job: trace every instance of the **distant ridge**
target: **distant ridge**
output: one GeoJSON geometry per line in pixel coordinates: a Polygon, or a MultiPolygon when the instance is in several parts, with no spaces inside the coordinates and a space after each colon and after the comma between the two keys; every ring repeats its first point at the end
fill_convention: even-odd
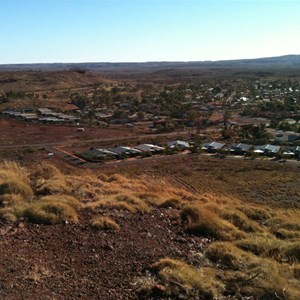
{"type": "Polygon", "coordinates": [[[0,64],[0,71],[20,71],[24,70],[41,71],[81,70],[81,69],[99,72],[107,70],[108,71],[129,69],[136,70],[143,69],[156,70],[172,68],[172,69],[181,68],[239,68],[243,67],[252,68],[260,67],[262,68],[266,67],[271,68],[300,68],[300,55],[283,55],[285,56],[258,58],[254,59],[221,60],[219,61],[205,61],[183,62],[170,62],[166,61],[158,62],[148,62],[138,63],[134,62],[120,63],[98,62],[74,63],[45,63],[23,64],[0,64]]]}

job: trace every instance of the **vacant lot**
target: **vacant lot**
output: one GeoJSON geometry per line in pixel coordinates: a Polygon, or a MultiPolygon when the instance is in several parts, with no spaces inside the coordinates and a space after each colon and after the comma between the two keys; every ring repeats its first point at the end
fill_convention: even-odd
{"type": "Polygon", "coordinates": [[[0,117],[0,144],[4,145],[11,144],[24,144],[51,143],[83,141],[93,139],[97,139],[114,138],[130,136],[134,134],[132,130],[116,126],[112,126],[109,128],[85,128],[84,132],[77,131],[77,127],[73,126],[49,125],[45,125],[22,122],[17,120],[0,117]]]}

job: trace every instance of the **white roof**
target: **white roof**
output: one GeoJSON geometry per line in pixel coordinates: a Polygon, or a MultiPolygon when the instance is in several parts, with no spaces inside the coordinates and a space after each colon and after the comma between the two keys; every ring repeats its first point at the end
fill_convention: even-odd
{"type": "Polygon", "coordinates": [[[187,148],[189,147],[189,143],[184,141],[176,140],[174,141],[169,142],[166,144],[170,147],[177,147],[175,146],[183,147],[187,147],[187,148]]]}
{"type": "Polygon", "coordinates": [[[164,147],[156,146],[158,145],[148,144],[141,144],[135,147],[135,148],[142,151],[160,151],[165,149],[164,147]]]}

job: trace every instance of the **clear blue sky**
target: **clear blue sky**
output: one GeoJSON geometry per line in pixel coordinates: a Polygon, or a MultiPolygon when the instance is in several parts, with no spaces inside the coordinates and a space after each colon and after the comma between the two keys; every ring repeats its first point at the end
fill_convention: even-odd
{"type": "Polygon", "coordinates": [[[155,61],[196,61],[263,57],[290,54],[300,54],[300,0],[218,0],[59,0],[0,0],[0,64],[14,63],[61,62],[132,62],[155,61]]]}

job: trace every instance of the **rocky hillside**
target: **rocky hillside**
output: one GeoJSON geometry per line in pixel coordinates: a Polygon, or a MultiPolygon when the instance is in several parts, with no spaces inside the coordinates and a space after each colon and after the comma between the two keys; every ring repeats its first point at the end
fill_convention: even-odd
{"type": "Polygon", "coordinates": [[[247,202],[234,195],[223,195],[219,193],[198,193],[196,189],[178,188],[166,178],[147,173],[143,175],[99,174],[83,170],[64,173],[54,166],[46,163],[26,168],[12,162],[3,162],[0,171],[0,298],[5,299],[27,299],[34,295],[35,299],[243,299],[299,299],[300,269],[300,210],[255,202],[247,202]]]}

